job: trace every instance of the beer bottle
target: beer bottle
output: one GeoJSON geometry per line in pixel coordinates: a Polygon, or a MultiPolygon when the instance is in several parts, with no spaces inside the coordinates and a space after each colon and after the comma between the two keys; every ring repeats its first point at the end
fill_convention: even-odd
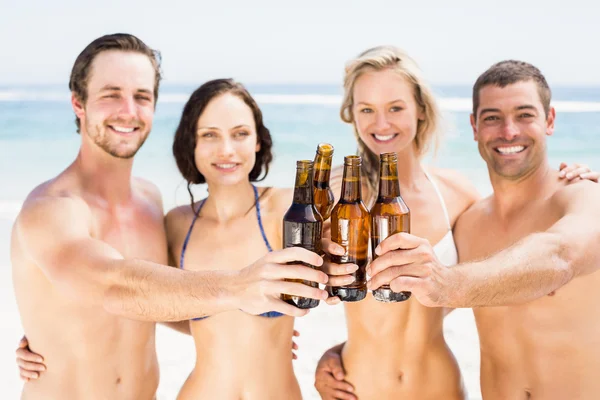
{"type": "MultiPolygon", "coordinates": [[[[376,202],[370,211],[371,221],[371,235],[372,253],[373,259],[377,258],[375,253],[375,249],[383,240],[389,236],[399,232],[410,232],[410,211],[400,195],[400,187],[398,178],[397,153],[384,153],[380,155],[380,176],[378,194],[376,202]]],[[[384,285],[373,291],[373,295],[376,300],[384,302],[399,302],[407,300],[411,294],[410,292],[393,292],[388,285],[384,285]]]]}
{"type": "Polygon", "coordinates": [[[329,296],[337,296],[343,301],[358,301],[364,299],[367,293],[366,282],[366,268],[368,260],[368,255],[370,220],[369,213],[362,201],[361,174],[360,170],[361,162],[361,156],[345,156],[344,163],[343,179],[340,199],[333,209],[331,216],[331,235],[332,241],[341,245],[345,250],[345,254],[341,256],[331,255],[331,260],[337,264],[352,263],[358,265],[359,269],[354,273],[355,281],[347,286],[335,287],[328,287],[329,296]]]}
{"type": "MultiPolygon", "coordinates": [[[[309,160],[302,160],[297,162],[296,178],[293,198],[293,202],[283,218],[283,247],[286,248],[295,246],[304,248],[318,254],[322,253],[321,241],[322,227],[323,219],[313,205],[313,162],[309,160]]],[[[281,299],[290,304],[302,309],[314,308],[319,305],[319,300],[283,294],[281,299]]],[[[295,280],[295,282],[300,282],[312,287],[318,287],[318,283],[302,280],[295,280]]],[[[303,263],[302,264],[313,268],[317,267],[303,263]]]]}
{"type": "Polygon", "coordinates": [[[318,146],[314,162],[314,203],[317,210],[325,221],[329,218],[333,207],[334,200],[334,196],[329,184],[332,163],[333,153],[334,150],[332,145],[325,143],[320,143],[318,146]]]}

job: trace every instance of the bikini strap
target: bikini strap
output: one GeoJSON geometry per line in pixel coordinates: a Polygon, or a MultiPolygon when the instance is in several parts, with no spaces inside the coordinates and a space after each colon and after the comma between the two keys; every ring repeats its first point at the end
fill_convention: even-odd
{"type": "Polygon", "coordinates": [[[273,251],[271,246],[267,238],[262,222],[259,200],[258,192],[257,188],[253,185],[252,186],[254,191],[255,203],[257,218],[260,230],[264,241],[266,245],[269,252],[273,251]]]}
{"type": "Polygon", "coordinates": [[[184,259],[185,253],[193,228],[203,206],[206,200],[207,199],[203,199],[199,204],[197,211],[194,212],[194,216],[189,228],[183,244],[180,259],[180,268],[183,269],[184,263],[184,259]]]}
{"type": "Polygon", "coordinates": [[[442,196],[440,191],[435,181],[425,169],[424,168],[424,172],[427,178],[431,183],[441,203],[444,213],[449,229],[453,228],[452,227],[450,219],[444,199],[442,196]]]}

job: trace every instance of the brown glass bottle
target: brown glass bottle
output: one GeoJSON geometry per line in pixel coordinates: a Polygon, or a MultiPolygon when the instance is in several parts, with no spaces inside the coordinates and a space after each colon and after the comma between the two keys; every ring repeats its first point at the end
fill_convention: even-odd
{"type": "Polygon", "coordinates": [[[344,160],[344,169],[340,200],[335,206],[331,214],[331,240],[345,248],[345,254],[341,256],[331,256],[332,261],[339,264],[352,263],[358,265],[359,269],[354,273],[355,281],[349,285],[340,287],[328,287],[329,296],[337,296],[343,301],[358,301],[364,299],[367,293],[366,282],[366,268],[368,260],[369,233],[370,227],[370,216],[362,200],[361,175],[360,171],[361,157],[357,156],[346,156],[344,160]]]}
{"type": "MultiPolygon", "coordinates": [[[[318,254],[322,253],[321,241],[322,227],[323,219],[313,205],[313,162],[308,160],[297,161],[296,179],[293,198],[293,202],[283,218],[283,247],[301,247],[314,252],[318,254]]],[[[319,305],[319,300],[283,294],[281,299],[290,304],[302,309],[314,308],[319,305]]],[[[318,283],[302,280],[295,280],[295,282],[300,282],[312,287],[318,287],[318,283]]],[[[318,268],[308,264],[303,263],[301,264],[314,268],[318,268]]]]}
{"type": "MultiPolygon", "coordinates": [[[[376,259],[375,249],[383,240],[389,236],[399,232],[405,232],[410,233],[410,211],[400,195],[400,187],[398,177],[397,157],[396,153],[384,153],[380,155],[380,177],[378,195],[376,202],[370,211],[371,221],[371,235],[372,253],[373,259],[376,259]]],[[[410,298],[411,292],[393,292],[387,284],[373,291],[373,295],[376,300],[384,302],[399,302],[404,301],[410,298]]]]}
{"type": "Polygon", "coordinates": [[[317,210],[325,221],[329,218],[334,204],[334,196],[329,184],[330,178],[333,154],[334,150],[332,145],[325,143],[320,143],[317,148],[314,164],[314,203],[317,210]]]}

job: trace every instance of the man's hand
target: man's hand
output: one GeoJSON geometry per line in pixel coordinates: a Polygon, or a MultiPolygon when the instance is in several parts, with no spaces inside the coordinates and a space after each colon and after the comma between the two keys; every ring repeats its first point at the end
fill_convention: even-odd
{"type": "MultiPolygon", "coordinates": [[[[322,270],[329,275],[328,286],[343,286],[351,284],[355,279],[351,274],[358,270],[358,265],[349,263],[341,264],[335,264],[330,261],[330,255],[342,255],[346,252],[343,247],[327,238],[322,238],[322,248],[325,254],[322,270]]],[[[327,299],[326,304],[333,305],[340,303],[341,301],[338,296],[334,296],[327,299]]]]}
{"type": "MultiPolygon", "coordinates": [[[[298,350],[298,345],[292,340],[292,359],[294,360],[298,359],[298,358],[295,352],[293,352],[298,350]]],[[[293,333],[293,337],[299,337],[300,333],[296,330],[294,330],[293,333]]]]}
{"type": "Polygon", "coordinates": [[[328,296],[326,291],[318,288],[314,288],[297,282],[289,282],[284,279],[305,280],[325,284],[329,279],[324,272],[299,264],[302,262],[319,267],[323,262],[322,258],[317,254],[299,247],[293,247],[269,253],[251,265],[237,272],[233,279],[232,290],[237,308],[250,314],[256,315],[270,311],[275,311],[295,317],[305,316],[309,310],[304,310],[283,302],[280,298],[281,294],[286,294],[321,300],[326,300],[328,296]]]}
{"type": "Polygon", "coordinates": [[[572,180],[587,179],[592,181],[598,183],[600,176],[599,172],[592,171],[587,165],[583,164],[575,163],[571,165],[567,165],[567,164],[563,162],[560,164],[559,171],[560,171],[559,176],[560,178],[564,178],[568,180],[572,180]]]}
{"type": "Polygon", "coordinates": [[[46,371],[46,367],[43,362],[43,358],[41,355],[31,352],[27,338],[23,336],[19,343],[16,353],[16,361],[19,368],[20,377],[23,381],[27,382],[32,379],[37,379],[42,371],[46,371]]]}
{"type": "Polygon", "coordinates": [[[315,387],[323,400],[357,400],[357,397],[352,393],[354,390],[353,386],[344,380],[345,374],[342,363],[341,352],[344,344],[340,344],[326,351],[321,358],[318,363],[315,374],[315,387]]]}
{"type": "Polygon", "coordinates": [[[372,278],[367,284],[369,289],[374,290],[385,284],[389,284],[394,292],[409,291],[423,305],[432,307],[449,305],[450,296],[458,289],[453,285],[452,270],[441,263],[436,256],[430,243],[425,239],[406,233],[397,233],[387,238],[379,245],[375,251],[378,256],[366,270],[372,278]]]}

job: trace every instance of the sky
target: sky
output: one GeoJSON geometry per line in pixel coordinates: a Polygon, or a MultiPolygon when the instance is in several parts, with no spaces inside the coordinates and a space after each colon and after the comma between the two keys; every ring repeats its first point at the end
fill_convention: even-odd
{"type": "Polygon", "coordinates": [[[77,0],[0,0],[0,85],[66,83],[74,60],[87,44],[104,33],[131,32],[162,53],[165,83],[200,83],[213,78],[232,77],[244,83],[341,83],[345,62],[371,46],[393,44],[406,50],[420,65],[429,81],[434,84],[472,84],[478,75],[495,62],[510,58],[528,61],[541,69],[551,85],[600,85],[600,22],[600,2],[577,0],[453,0],[382,1],[378,0],[302,0],[293,2],[284,0],[143,1],[105,0],[92,2],[77,0]]]}

